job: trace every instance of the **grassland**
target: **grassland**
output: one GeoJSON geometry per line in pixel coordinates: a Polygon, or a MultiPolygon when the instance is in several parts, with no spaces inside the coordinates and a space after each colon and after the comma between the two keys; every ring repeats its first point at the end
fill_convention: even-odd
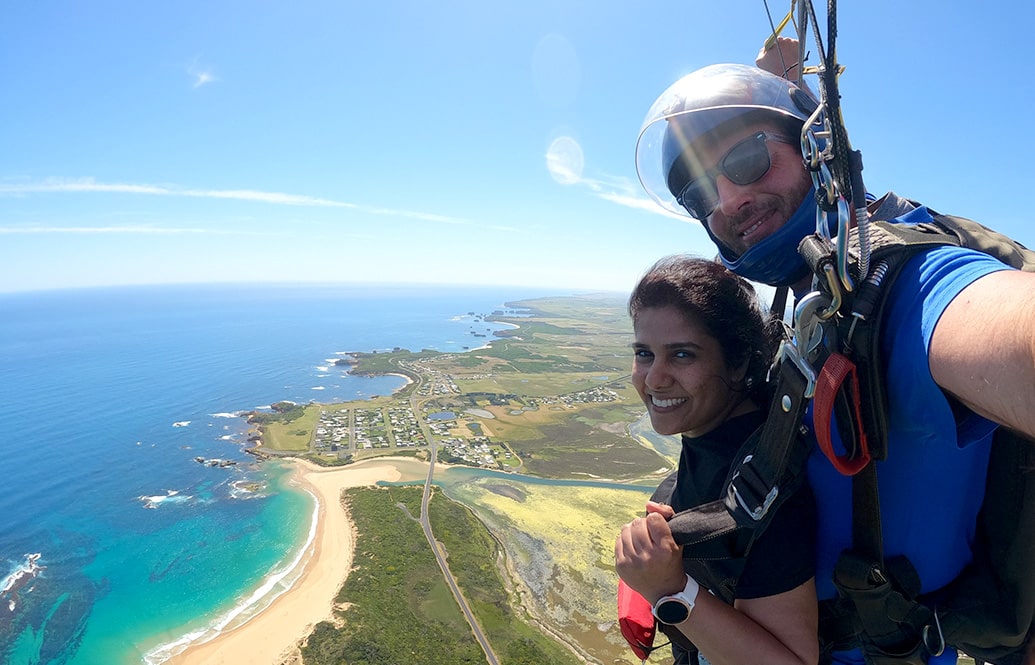
{"type": "Polygon", "coordinates": [[[555,486],[496,479],[483,479],[450,489],[450,494],[471,507],[479,518],[500,541],[506,553],[506,564],[520,596],[520,604],[554,631],[561,633],[592,661],[607,663],[636,663],[614,624],[617,581],[613,566],[613,545],[620,526],[642,512],[650,492],[633,490],[625,491],[596,487],[555,486]]]}
{"type": "Polygon", "coordinates": [[[443,665],[485,663],[484,655],[474,639],[440,572],[419,525],[398,507],[398,503],[412,507],[415,501],[419,512],[419,488],[396,488],[392,489],[353,489],[345,492],[345,500],[360,533],[356,548],[354,569],[338,595],[334,621],[318,623],[301,652],[306,665],[342,664],[391,665],[410,662],[443,665]]]}
{"type": "MultiPolygon", "coordinates": [[[[416,522],[408,516],[419,513],[421,487],[347,490],[345,499],[359,530],[354,569],[338,597],[334,621],[320,622],[301,651],[307,665],[341,664],[390,665],[401,663],[443,664],[485,663],[485,657],[472,635],[437,567],[430,548],[416,522]]],[[[510,594],[500,570],[501,552],[496,540],[466,507],[438,495],[430,502],[433,529],[448,555],[450,570],[474,611],[502,665],[576,665],[579,661],[570,649],[548,636],[511,602],[510,594]]]]}
{"type": "Polygon", "coordinates": [[[475,614],[490,643],[502,663],[509,665],[548,663],[562,665],[579,663],[572,652],[544,633],[531,615],[524,611],[518,597],[509,590],[514,587],[506,577],[504,553],[496,539],[467,507],[441,496],[431,502],[430,512],[434,532],[447,554],[450,571],[455,576],[465,598],[475,614]]]}

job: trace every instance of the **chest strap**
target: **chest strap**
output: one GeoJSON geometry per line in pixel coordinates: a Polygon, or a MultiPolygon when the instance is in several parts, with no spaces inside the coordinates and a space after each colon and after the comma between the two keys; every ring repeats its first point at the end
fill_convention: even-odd
{"type": "Polygon", "coordinates": [[[678,513],[668,521],[675,540],[684,547],[684,557],[703,560],[714,560],[744,557],[754,540],[768,525],[777,508],[801,485],[809,447],[799,432],[807,401],[805,397],[806,379],[791,362],[781,362],[777,371],[776,392],[764,424],[751,436],[738,453],[739,462],[732,467],[727,478],[725,497],[678,513]]]}

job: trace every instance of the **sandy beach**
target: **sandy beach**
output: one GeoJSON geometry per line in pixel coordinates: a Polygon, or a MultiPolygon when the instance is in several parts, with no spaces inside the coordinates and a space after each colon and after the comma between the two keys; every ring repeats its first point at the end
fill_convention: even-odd
{"type": "Polygon", "coordinates": [[[371,485],[380,480],[393,481],[403,479],[403,474],[392,459],[376,459],[343,468],[325,469],[304,461],[292,460],[298,466],[294,480],[314,493],[319,503],[317,532],[302,575],[292,588],[278,598],[265,610],[244,624],[209,641],[192,647],[166,662],[172,665],[278,665],[290,659],[300,638],[308,633],[315,624],[331,617],[334,599],[347,576],[352,564],[355,545],[355,532],[353,523],[339,502],[340,493],[345,488],[371,485]]]}

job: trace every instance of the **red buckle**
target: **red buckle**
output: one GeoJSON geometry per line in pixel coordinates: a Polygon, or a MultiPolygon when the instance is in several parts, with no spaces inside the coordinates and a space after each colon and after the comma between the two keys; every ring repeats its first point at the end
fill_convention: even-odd
{"type": "Polygon", "coordinates": [[[862,424],[859,383],[855,364],[846,357],[836,352],[828,357],[818,377],[814,402],[814,422],[817,441],[822,451],[840,473],[847,476],[855,475],[865,467],[871,460],[867,439],[862,424]],[[853,412],[853,421],[859,446],[859,456],[835,455],[831,438],[831,422],[836,395],[844,388],[853,412]]]}

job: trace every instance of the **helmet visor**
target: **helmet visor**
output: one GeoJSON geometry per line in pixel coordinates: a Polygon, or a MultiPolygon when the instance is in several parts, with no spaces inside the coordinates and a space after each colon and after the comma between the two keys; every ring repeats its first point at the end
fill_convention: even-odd
{"type": "MultiPolygon", "coordinates": [[[[677,199],[691,182],[695,173],[701,173],[711,166],[701,164],[695,150],[695,143],[703,136],[716,134],[734,126],[750,126],[758,121],[760,115],[806,122],[816,106],[815,99],[792,83],[755,67],[733,64],[722,64],[703,68],[677,81],[656,100],[647,115],[636,145],[636,170],[642,185],[650,197],[669,211],[685,216],[690,212],[677,199]]],[[[696,208],[690,214],[695,217],[702,212],[696,208]]]]}

